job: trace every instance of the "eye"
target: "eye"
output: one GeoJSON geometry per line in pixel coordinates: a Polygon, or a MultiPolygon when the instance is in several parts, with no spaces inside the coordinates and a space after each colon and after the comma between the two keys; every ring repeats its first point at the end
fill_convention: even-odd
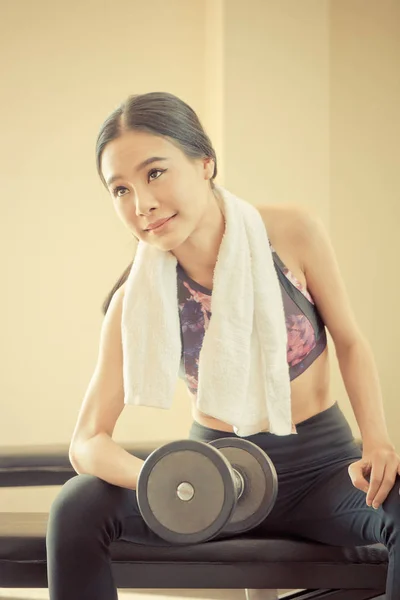
{"type": "MultiPolygon", "coordinates": [[[[121,197],[120,190],[127,190],[127,188],[123,186],[118,186],[112,190],[112,193],[114,197],[121,197]]],[[[126,194],[121,194],[124,195],[126,194]]]]}
{"type": "Polygon", "coordinates": [[[154,169],[150,171],[149,170],[148,177],[149,181],[154,181],[154,180],[159,178],[159,176],[157,177],[152,178],[152,175],[156,173],[157,173],[161,174],[165,172],[165,170],[158,169],[154,169]]]}

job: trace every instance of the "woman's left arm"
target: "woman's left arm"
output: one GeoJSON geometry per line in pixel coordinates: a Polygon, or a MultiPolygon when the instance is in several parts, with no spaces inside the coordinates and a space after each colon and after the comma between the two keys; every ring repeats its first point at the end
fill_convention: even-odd
{"type": "Polygon", "coordinates": [[[296,209],[296,214],[296,239],[308,288],[333,339],[341,373],[361,434],[363,445],[363,458],[349,467],[349,474],[354,485],[367,493],[366,501],[368,505],[377,508],[386,498],[400,472],[400,459],[389,437],[385,420],[380,382],[376,365],[371,348],[358,326],[345,287],[331,242],[321,220],[315,216],[301,209],[296,209]]]}

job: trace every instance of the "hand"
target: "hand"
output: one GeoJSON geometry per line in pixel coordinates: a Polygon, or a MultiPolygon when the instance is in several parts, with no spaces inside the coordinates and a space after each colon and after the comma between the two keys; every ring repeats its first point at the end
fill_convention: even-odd
{"type": "Polygon", "coordinates": [[[376,444],[371,447],[364,446],[362,459],[350,465],[348,471],[353,484],[357,488],[367,493],[366,500],[367,505],[377,509],[385,501],[395,482],[397,475],[400,475],[400,457],[397,453],[393,445],[387,443],[385,444],[376,444]]]}

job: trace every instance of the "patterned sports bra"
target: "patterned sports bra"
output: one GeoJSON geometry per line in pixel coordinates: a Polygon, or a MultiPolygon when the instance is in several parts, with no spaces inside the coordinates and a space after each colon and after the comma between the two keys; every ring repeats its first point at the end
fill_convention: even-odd
{"type": "MultiPolygon", "coordinates": [[[[283,263],[272,246],[271,248],[275,267],[280,284],[282,294],[288,340],[287,347],[287,357],[291,381],[303,373],[317,358],[324,350],[327,344],[325,325],[309,292],[283,263]]],[[[196,396],[197,390],[199,357],[205,332],[208,326],[211,316],[211,303],[212,291],[202,286],[189,278],[178,263],[177,268],[179,310],[182,346],[182,357],[180,371],[180,377],[185,380],[190,392],[196,396]]]]}

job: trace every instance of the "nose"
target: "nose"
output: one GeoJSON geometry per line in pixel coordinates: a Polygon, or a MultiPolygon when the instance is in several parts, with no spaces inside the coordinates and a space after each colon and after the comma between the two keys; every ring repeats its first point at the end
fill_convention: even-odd
{"type": "Polygon", "coordinates": [[[137,217],[146,216],[152,212],[157,207],[157,203],[153,196],[142,191],[140,194],[136,192],[135,195],[135,213],[137,217]]]}

